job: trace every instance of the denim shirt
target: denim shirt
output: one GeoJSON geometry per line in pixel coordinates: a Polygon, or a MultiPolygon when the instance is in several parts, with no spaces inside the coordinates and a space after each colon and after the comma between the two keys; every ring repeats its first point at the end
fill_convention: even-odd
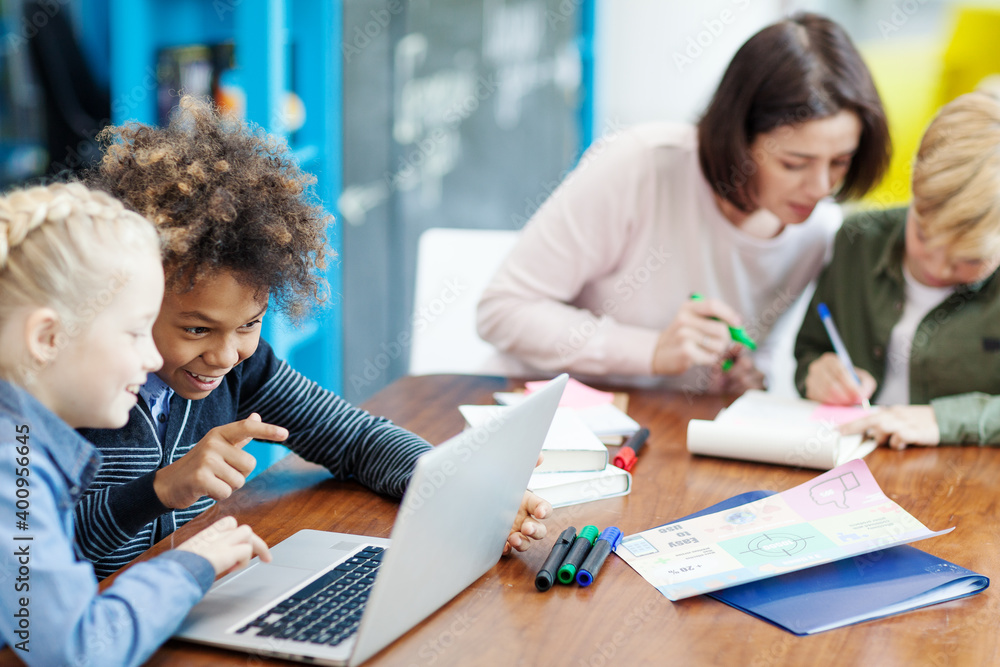
{"type": "Polygon", "coordinates": [[[188,611],[205,593],[214,579],[214,571],[206,559],[188,552],[173,551],[125,570],[105,592],[100,594],[92,565],[74,554],[73,508],[101,464],[95,448],[26,391],[0,379],[0,648],[11,644],[16,655],[28,665],[136,665],[144,662],[176,629],[188,611]]]}

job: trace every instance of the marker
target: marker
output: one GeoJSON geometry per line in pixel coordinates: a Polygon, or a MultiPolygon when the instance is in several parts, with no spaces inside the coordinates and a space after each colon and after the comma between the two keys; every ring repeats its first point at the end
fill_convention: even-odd
{"type": "Polygon", "coordinates": [[[609,553],[616,550],[623,537],[621,530],[616,527],[608,527],[601,532],[593,547],[584,561],[576,575],[576,581],[582,587],[589,586],[596,577],[609,553]]]}
{"type": "Polygon", "coordinates": [[[556,572],[562,563],[576,536],[576,527],[569,527],[564,530],[556,540],[549,555],[536,575],[535,584],[537,590],[544,592],[550,589],[555,580],[556,572]]]}
{"type": "MultiPolygon", "coordinates": [[[[818,313],[833,345],[834,349],[842,364],[843,364],[859,387],[861,387],[861,381],[856,372],[852,361],[835,325],[828,307],[825,303],[819,303],[817,306],[818,313]]],[[[862,398],[862,404],[864,408],[869,409],[871,408],[868,398],[862,398]]]]}
{"type": "Polygon", "coordinates": [[[622,444],[613,461],[613,465],[627,471],[631,471],[635,464],[639,453],[644,445],[649,435],[649,430],[646,428],[639,428],[627,441],[622,444]]]}
{"type": "Polygon", "coordinates": [[[571,584],[581,563],[583,562],[599,534],[597,527],[589,524],[583,528],[571,547],[557,574],[559,582],[563,584],[571,584]]]}
{"type": "MultiPolygon", "coordinates": [[[[736,327],[727,325],[729,329],[730,335],[732,340],[745,346],[751,350],[757,350],[757,344],[746,332],[742,327],[736,327]]],[[[727,371],[732,367],[733,363],[732,359],[725,359],[722,363],[722,370],[727,371]]],[[[701,301],[705,299],[698,293],[693,293],[690,298],[696,301],[701,301]]],[[[710,317],[716,321],[723,321],[716,317],[710,317]]]]}

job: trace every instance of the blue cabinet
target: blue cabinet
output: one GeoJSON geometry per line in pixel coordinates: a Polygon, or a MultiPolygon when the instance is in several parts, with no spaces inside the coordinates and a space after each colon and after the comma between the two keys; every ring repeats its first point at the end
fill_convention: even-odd
{"type": "Polygon", "coordinates": [[[35,34],[36,28],[22,17],[20,3],[0,3],[0,190],[41,175],[48,161],[44,138],[44,124],[38,110],[41,105],[41,92],[32,73],[28,49],[28,40],[35,34]]]}

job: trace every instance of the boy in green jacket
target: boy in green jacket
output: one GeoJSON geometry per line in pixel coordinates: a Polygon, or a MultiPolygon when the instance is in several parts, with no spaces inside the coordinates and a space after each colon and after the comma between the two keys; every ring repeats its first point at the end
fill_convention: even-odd
{"type": "Polygon", "coordinates": [[[862,433],[898,450],[910,445],[936,446],[941,443],[1000,444],[1000,288],[997,268],[1000,264],[1000,99],[991,93],[979,91],[961,96],[941,109],[926,131],[913,165],[913,203],[907,208],[865,212],[849,217],[837,235],[832,263],[824,270],[796,341],[796,382],[799,392],[810,399],[837,405],[854,405],[869,397],[882,407],[840,429],[846,434],[862,433]],[[856,369],[860,385],[839,360],[817,313],[817,304],[826,302],[856,369]]]}

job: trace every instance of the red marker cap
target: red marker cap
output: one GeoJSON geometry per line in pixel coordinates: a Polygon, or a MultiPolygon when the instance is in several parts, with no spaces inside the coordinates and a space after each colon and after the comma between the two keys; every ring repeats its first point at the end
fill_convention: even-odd
{"type": "Polygon", "coordinates": [[[630,448],[622,447],[620,452],[616,454],[613,461],[613,465],[627,471],[631,471],[637,460],[636,452],[630,448]]]}
{"type": "Polygon", "coordinates": [[[649,430],[645,428],[640,428],[637,432],[632,435],[620,448],[613,461],[613,465],[627,471],[631,471],[635,464],[639,452],[644,445],[649,435],[649,430]]]}

